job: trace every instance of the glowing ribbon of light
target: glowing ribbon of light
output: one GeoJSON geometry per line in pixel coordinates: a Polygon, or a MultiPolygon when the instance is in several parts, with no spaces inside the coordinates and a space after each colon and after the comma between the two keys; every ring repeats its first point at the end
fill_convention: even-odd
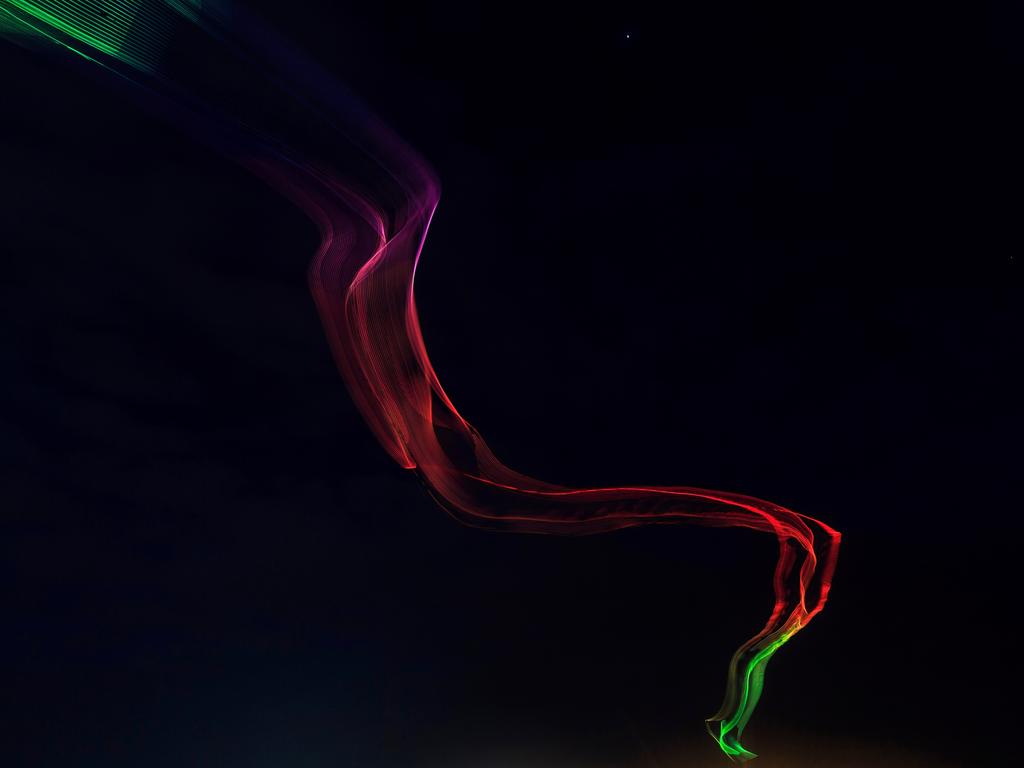
{"type": "Polygon", "coordinates": [[[725,754],[738,762],[754,757],[739,741],[761,694],[766,666],[773,654],[820,611],[827,601],[841,534],[819,521],[754,497],[687,487],[613,487],[578,489],[549,484],[519,473],[502,464],[447,397],[429,360],[420,329],[414,296],[414,280],[422,245],[439,198],[439,185],[427,164],[355,101],[354,97],[238,8],[226,11],[187,0],[0,0],[0,30],[17,42],[46,40],[139,83],[139,96],[167,117],[255,172],[301,207],[319,227],[322,241],[309,269],[309,283],[335,359],[354,401],[383,447],[403,467],[416,471],[432,495],[452,516],[469,525],[526,532],[583,535],[648,524],[686,522],[710,526],[738,526],[770,533],[778,540],[779,555],[774,577],[775,606],[763,629],[736,651],[729,666],[725,699],[707,726],[725,754]],[[253,112],[243,96],[216,92],[202,75],[161,63],[164,50],[173,35],[192,34],[189,51],[245,64],[244,72],[259,83],[260,99],[277,99],[292,110],[253,112]],[[330,146],[307,136],[302,153],[274,137],[296,140],[277,119],[297,109],[309,123],[325,127],[330,146]],[[205,31],[205,54],[196,30],[205,31]]]}

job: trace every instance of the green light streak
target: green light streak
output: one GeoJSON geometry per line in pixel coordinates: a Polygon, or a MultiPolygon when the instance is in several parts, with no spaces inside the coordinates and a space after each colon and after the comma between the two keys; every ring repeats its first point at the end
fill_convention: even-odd
{"type": "Polygon", "coordinates": [[[32,32],[56,43],[87,59],[99,63],[95,57],[60,38],[64,36],[97,52],[117,59],[141,71],[152,72],[155,68],[171,32],[170,21],[163,12],[166,8],[155,0],[0,0],[0,4],[11,30],[22,33],[32,32]]]}
{"type": "MultiPolygon", "coordinates": [[[[768,662],[778,649],[788,641],[801,627],[800,622],[782,631],[778,637],[757,653],[745,666],[740,683],[740,698],[738,706],[722,708],[733,713],[723,719],[717,716],[708,720],[709,731],[723,752],[733,760],[739,762],[745,762],[757,757],[756,753],[746,749],[739,741],[762,693],[764,684],[764,673],[768,662]],[[719,722],[717,735],[712,729],[713,722],[719,722]]],[[[730,685],[735,683],[734,674],[730,674],[730,685]]]]}

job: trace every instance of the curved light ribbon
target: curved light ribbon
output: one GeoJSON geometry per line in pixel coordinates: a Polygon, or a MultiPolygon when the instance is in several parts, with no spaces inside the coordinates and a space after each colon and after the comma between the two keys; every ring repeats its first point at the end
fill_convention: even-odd
{"type": "Polygon", "coordinates": [[[423,242],[440,195],[439,186],[429,166],[337,84],[240,9],[225,10],[189,0],[0,0],[0,30],[20,43],[29,38],[50,41],[138,84],[141,98],[167,117],[243,164],[293,200],[320,227],[321,243],[308,271],[309,284],[339,369],[356,405],[384,448],[399,465],[416,472],[435,499],[457,519],[469,525],[521,532],[584,535],[649,524],[680,523],[751,528],[774,535],[780,551],[774,575],[775,606],[762,630],[740,646],[730,661],[724,702],[707,726],[725,754],[739,762],[756,756],[739,741],[762,692],[766,664],[779,648],[821,611],[827,601],[841,534],[820,521],[757,498],[690,487],[630,487],[566,488],[523,475],[502,464],[446,395],[426,352],[415,303],[414,280],[423,242]],[[164,63],[163,51],[185,29],[205,31],[205,44],[195,39],[195,54],[231,60],[236,78],[252,77],[260,97],[283,109],[254,109],[245,94],[219,92],[197,72],[164,63]],[[301,114],[301,126],[281,118],[301,114]],[[305,124],[319,127],[305,136],[305,124]]]}

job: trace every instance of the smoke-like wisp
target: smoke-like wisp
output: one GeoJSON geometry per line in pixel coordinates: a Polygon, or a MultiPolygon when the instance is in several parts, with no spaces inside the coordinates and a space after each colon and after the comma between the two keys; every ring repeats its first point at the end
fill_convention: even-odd
{"type": "Polygon", "coordinates": [[[646,524],[688,522],[708,526],[739,526],[770,533],[778,540],[779,556],[774,575],[775,606],[762,630],[739,647],[730,663],[724,702],[707,726],[725,754],[739,762],[755,757],[739,741],[761,694],[766,665],[777,649],[811,620],[827,602],[841,534],[820,521],[753,497],[687,487],[566,488],[528,477],[502,464],[446,395],[431,364],[420,329],[414,296],[414,280],[423,242],[439,198],[439,185],[429,166],[337,84],[240,9],[212,6],[199,0],[0,0],[0,31],[13,41],[69,50],[88,66],[99,65],[152,109],[258,174],[303,209],[319,227],[322,241],[309,269],[309,284],[338,367],[359,410],[387,452],[403,467],[417,472],[440,506],[467,525],[522,532],[585,535],[646,524]],[[230,76],[212,79],[206,75],[219,69],[230,76]]]}

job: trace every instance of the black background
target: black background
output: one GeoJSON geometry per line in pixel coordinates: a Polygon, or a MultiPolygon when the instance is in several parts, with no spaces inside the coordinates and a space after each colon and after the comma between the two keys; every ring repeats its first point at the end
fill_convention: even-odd
{"type": "MultiPolygon", "coordinates": [[[[972,15],[822,4],[752,10],[729,4],[621,7],[339,6],[305,1],[259,12],[360,94],[435,166],[445,188],[416,284],[426,341],[447,392],[510,466],[560,484],[686,484],[756,494],[827,521],[845,534],[832,600],[824,613],[776,656],[746,742],[766,766],[989,765],[1013,748],[1019,503],[1011,488],[1019,469],[1021,17],[1009,4],[972,15]]],[[[724,763],[700,722],[717,708],[730,652],[767,618],[774,543],[748,531],[665,527],[580,539],[489,534],[457,526],[371,440],[334,370],[303,276],[317,233],[298,211],[243,171],[166,127],[80,68],[3,42],[1,241],[3,257],[0,403],[3,764],[24,766],[712,766],[724,763]]]]}

